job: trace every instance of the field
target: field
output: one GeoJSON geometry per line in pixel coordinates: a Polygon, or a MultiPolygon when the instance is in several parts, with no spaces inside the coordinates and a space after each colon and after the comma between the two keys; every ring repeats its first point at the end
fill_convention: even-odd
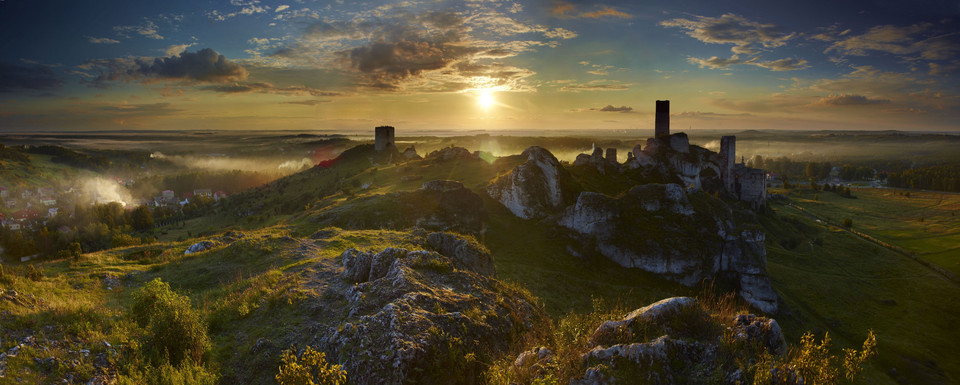
{"type": "Polygon", "coordinates": [[[803,189],[789,192],[788,196],[798,205],[811,213],[838,224],[846,217],[853,221],[853,228],[880,240],[902,248],[960,276],[960,208],[960,194],[924,191],[913,191],[894,189],[860,188],[853,191],[855,199],[845,198],[831,192],[815,192],[803,189]]]}
{"type": "MultiPolygon", "coordinates": [[[[901,254],[890,251],[833,226],[817,222],[796,209],[780,203],[774,203],[775,218],[765,218],[768,235],[768,269],[775,287],[787,305],[785,311],[789,316],[779,316],[787,331],[789,340],[796,341],[796,334],[806,330],[829,332],[839,346],[855,345],[862,341],[867,329],[874,329],[878,335],[880,359],[873,364],[875,371],[867,371],[867,383],[892,383],[891,378],[903,383],[955,383],[960,377],[960,360],[956,355],[956,344],[960,339],[957,327],[960,316],[960,309],[954,305],[960,296],[960,286],[901,254]]],[[[834,216],[847,215],[835,205],[830,213],[834,216]]],[[[820,192],[821,203],[825,196],[834,194],[820,192]]],[[[873,203],[880,206],[878,197],[873,203]]]]}

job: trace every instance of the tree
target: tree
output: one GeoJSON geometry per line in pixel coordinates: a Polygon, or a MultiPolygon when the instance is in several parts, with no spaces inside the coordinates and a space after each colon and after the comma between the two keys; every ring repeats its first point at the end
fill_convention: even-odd
{"type": "Polygon", "coordinates": [[[809,178],[815,178],[819,176],[820,168],[819,169],[819,164],[814,162],[809,162],[806,164],[805,171],[805,175],[809,178]]]}
{"type": "Polygon", "coordinates": [[[138,231],[145,232],[153,229],[155,223],[152,211],[145,205],[141,205],[134,209],[130,214],[130,221],[133,228],[138,231]]]}
{"type": "Polygon", "coordinates": [[[852,227],[852,223],[853,223],[852,219],[848,218],[844,218],[842,222],[842,226],[849,229],[850,228],[852,227]]]}

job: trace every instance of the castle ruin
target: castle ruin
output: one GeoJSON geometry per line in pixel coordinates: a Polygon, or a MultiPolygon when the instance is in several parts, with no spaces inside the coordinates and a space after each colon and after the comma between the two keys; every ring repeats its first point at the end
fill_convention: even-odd
{"type": "Polygon", "coordinates": [[[395,145],[395,128],[391,126],[379,126],[375,128],[375,150],[379,152],[386,150],[390,147],[395,145]]]}
{"type": "Polygon", "coordinates": [[[646,146],[639,152],[639,144],[633,151],[634,157],[630,161],[637,165],[651,164],[655,154],[668,154],[667,158],[668,164],[687,185],[699,188],[703,187],[702,178],[719,180],[718,188],[739,200],[748,203],[754,210],[761,210],[766,204],[766,183],[764,170],[747,167],[744,162],[736,163],[736,136],[722,136],[719,153],[715,153],[697,146],[690,145],[687,135],[683,132],[671,134],[669,130],[669,100],[656,100],[655,137],[647,140],[646,146]]]}
{"type": "Polygon", "coordinates": [[[669,121],[669,100],[656,100],[655,125],[655,138],[670,136],[669,121]]]}

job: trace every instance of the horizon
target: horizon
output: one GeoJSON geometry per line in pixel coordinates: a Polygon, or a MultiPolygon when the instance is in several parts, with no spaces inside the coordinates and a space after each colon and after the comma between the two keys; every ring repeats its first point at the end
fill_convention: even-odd
{"type": "Polygon", "coordinates": [[[599,3],[562,1],[375,2],[361,3],[232,0],[225,5],[181,1],[131,5],[110,0],[87,3],[62,3],[51,12],[43,4],[10,0],[0,2],[0,28],[6,37],[0,47],[0,129],[11,131],[193,130],[197,131],[274,130],[351,132],[388,124],[411,131],[529,132],[579,131],[587,135],[613,130],[653,130],[654,100],[671,100],[674,130],[902,131],[959,132],[960,7],[932,1],[904,3],[824,2],[797,4],[721,4],[699,1],[670,6],[614,1],[599,3]]]}

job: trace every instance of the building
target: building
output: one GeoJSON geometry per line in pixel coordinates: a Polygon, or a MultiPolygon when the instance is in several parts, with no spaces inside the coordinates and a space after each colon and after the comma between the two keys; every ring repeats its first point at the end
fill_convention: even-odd
{"type": "Polygon", "coordinates": [[[162,198],[171,201],[175,198],[175,192],[172,190],[163,190],[161,194],[162,198]]]}
{"type": "Polygon", "coordinates": [[[392,146],[395,146],[395,128],[391,126],[379,126],[375,128],[375,150],[379,152],[387,149],[392,146]]]}
{"type": "Polygon", "coordinates": [[[670,136],[669,121],[669,100],[656,100],[655,127],[655,138],[670,136]]]}

